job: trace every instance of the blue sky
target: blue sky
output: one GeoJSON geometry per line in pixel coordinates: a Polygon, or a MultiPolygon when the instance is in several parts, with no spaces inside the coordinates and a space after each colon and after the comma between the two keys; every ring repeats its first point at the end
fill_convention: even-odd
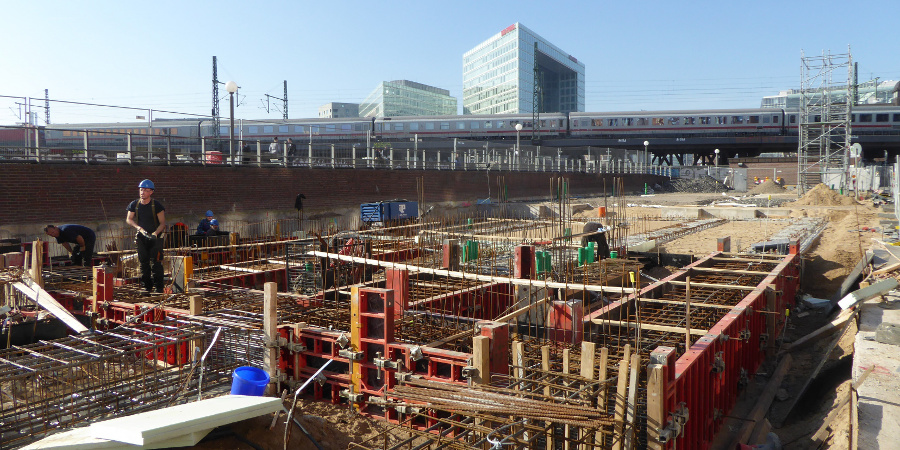
{"type": "MultiPolygon", "coordinates": [[[[42,106],[45,88],[52,99],[201,114],[211,113],[211,56],[217,56],[220,81],[234,80],[242,87],[236,118],[281,118],[281,110],[264,110],[265,94],[282,97],[284,79],[288,82],[290,118],[316,117],[318,106],[331,101],[359,103],[382,80],[407,79],[447,89],[462,103],[462,54],[514,22],[520,22],[586,65],[586,111],[603,111],[758,107],[762,95],[775,95],[779,90],[799,87],[801,51],[813,56],[851,53],[860,68],[860,79],[900,80],[895,23],[898,10],[896,0],[852,4],[845,1],[636,1],[422,1],[168,1],[3,1],[3,38],[0,42],[0,95],[37,98],[42,106]]],[[[134,120],[142,112],[51,103],[51,123],[134,120]]],[[[21,121],[17,99],[0,97],[0,125],[21,121]]],[[[228,117],[227,97],[221,103],[223,117],[228,117]]],[[[37,108],[40,123],[44,122],[44,110],[37,108]]],[[[176,117],[156,112],[155,117],[176,117]]]]}

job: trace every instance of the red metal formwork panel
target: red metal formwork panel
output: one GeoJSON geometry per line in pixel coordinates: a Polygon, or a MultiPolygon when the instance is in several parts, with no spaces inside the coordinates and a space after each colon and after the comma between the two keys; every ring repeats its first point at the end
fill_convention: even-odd
{"type": "Polygon", "coordinates": [[[768,336],[773,315],[783,323],[784,309],[793,305],[799,278],[799,263],[795,255],[787,255],[754,290],[749,293],[702,337],[693,343],[690,349],[676,361],[674,375],[674,389],[667,392],[664,404],[666,415],[673,416],[683,402],[689,416],[679,436],[666,444],[665,448],[694,449],[708,449],[724,420],[724,416],[733,408],[743,387],[755,373],[766,357],[765,348],[772,336],[768,336]],[[770,303],[767,288],[774,291],[774,308],[770,303]],[[775,309],[780,315],[771,314],[770,308],[775,309]]]}
{"type": "Polygon", "coordinates": [[[333,403],[341,402],[340,392],[349,388],[350,384],[349,370],[350,362],[348,358],[340,356],[341,342],[345,345],[349,344],[349,335],[339,331],[332,331],[316,327],[299,327],[283,326],[278,328],[281,336],[293,335],[292,342],[297,343],[303,346],[303,350],[296,352],[282,351],[279,364],[290,379],[297,381],[306,380],[313,376],[329,359],[333,361],[321,374],[324,378],[323,384],[312,383],[303,394],[316,399],[329,401],[333,403]]]}

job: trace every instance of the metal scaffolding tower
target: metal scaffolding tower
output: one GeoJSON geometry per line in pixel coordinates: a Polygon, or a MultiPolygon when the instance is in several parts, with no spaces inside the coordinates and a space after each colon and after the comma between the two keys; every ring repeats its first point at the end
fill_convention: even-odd
{"type": "Polygon", "coordinates": [[[819,183],[831,184],[836,188],[844,188],[847,181],[847,169],[851,135],[851,112],[853,100],[850,95],[853,81],[853,71],[852,56],[849,51],[844,54],[832,54],[823,52],[822,56],[806,56],[801,52],[801,94],[799,119],[798,178],[799,191],[801,195],[819,183]],[[839,175],[839,186],[833,185],[839,175]]]}

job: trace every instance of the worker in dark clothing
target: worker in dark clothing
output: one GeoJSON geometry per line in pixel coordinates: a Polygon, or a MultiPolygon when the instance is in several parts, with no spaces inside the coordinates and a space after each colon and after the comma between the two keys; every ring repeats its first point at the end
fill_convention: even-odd
{"type": "Polygon", "coordinates": [[[127,210],[126,223],[136,228],[137,232],[135,240],[140,267],[142,284],[146,291],[152,292],[154,287],[160,293],[164,292],[162,257],[162,251],[164,243],[165,219],[165,209],[162,204],[151,198],[156,188],[151,180],[145,179],[139,185],[139,199],[135,200],[128,205],[127,210]]]}
{"type": "Polygon", "coordinates": [[[48,225],[44,230],[47,235],[56,238],[57,242],[63,246],[71,255],[72,264],[80,266],[91,267],[93,260],[93,253],[96,240],[95,232],[89,228],[81,225],[69,224],[58,226],[48,225]]]}
{"type": "Polygon", "coordinates": [[[205,235],[210,228],[210,224],[212,220],[215,220],[213,212],[210,210],[206,211],[206,215],[205,219],[201,220],[197,228],[196,234],[201,235],[205,235]]]}
{"type": "Polygon", "coordinates": [[[218,236],[227,234],[219,230],[219,223],[217,219],[212,219],[209,224],[210,226],[209,230],[207,230],[206,235],[209,236],[218,236]]]}

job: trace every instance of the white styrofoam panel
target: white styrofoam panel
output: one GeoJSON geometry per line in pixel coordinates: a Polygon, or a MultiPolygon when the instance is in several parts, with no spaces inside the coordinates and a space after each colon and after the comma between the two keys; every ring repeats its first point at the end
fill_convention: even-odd
{"type": "Polygon", "coordinates": [[[137,445],[147,445],[205,430],[274,412],[282,408],[281,398],[229,395],[194,402],[95,423],[90,426],[91,434],[94,437],[137,445]]]}

